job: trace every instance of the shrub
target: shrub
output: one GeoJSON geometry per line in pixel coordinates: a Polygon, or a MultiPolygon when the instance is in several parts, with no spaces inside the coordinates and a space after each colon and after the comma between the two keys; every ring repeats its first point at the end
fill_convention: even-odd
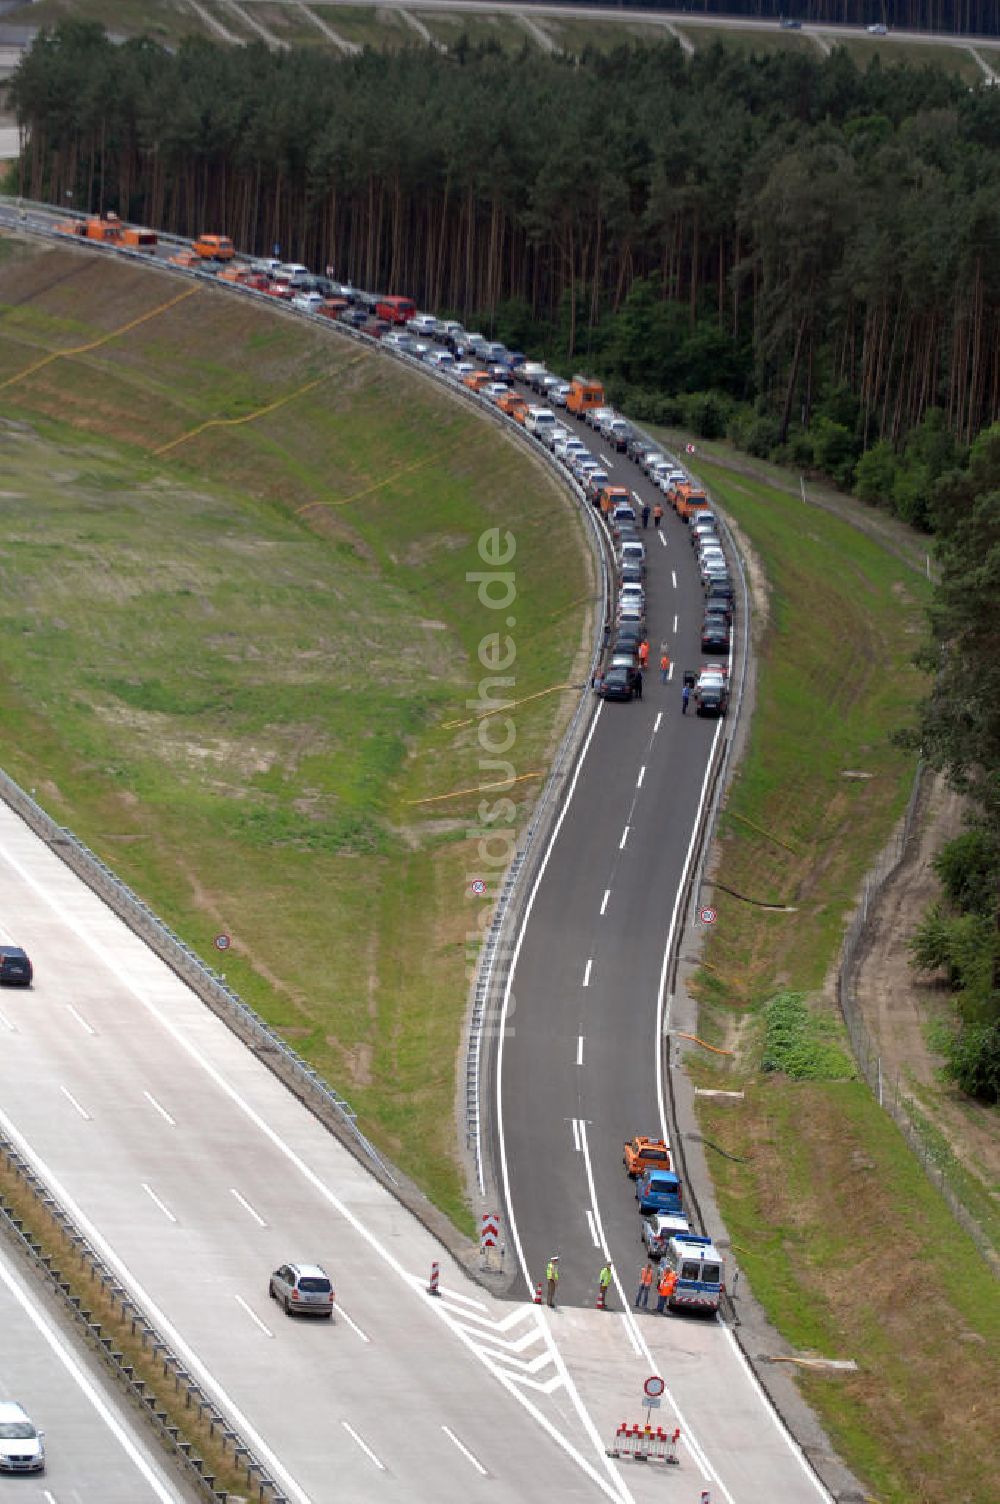
{"type": "Polygon", "coordinates": [[[764,1006],[765,1036],[761,1067],[765,1072],[780,1071],[794,1079],[848,1079],[854,1076],[853,1065],[844,1051],[829,1038],[830,1023],[812,1014],[802,993],[786,992],[772,997],[764,1006]]]}
{"type": "Polygon", "coordinates": [[[1000,858],[995,838],[982,829],[972,828],[945,844],[933,858],[933,866],[949,900],[961,912],[989,916],[995,905],[1000,858]]]}
{"type": "Polygon", "coordinates": [[[965,1024],[942,1044],[946,1059],[944,1073],[968,1095],[985,1103],[994,1105],[1000,1102],[1000,1022],[977,1025],[965,1024]]]}
{"type": "Polygon", "coordinates": [[[869,503],[884,506],[891,505],[896,478],[898,461],[892,445],[882,439],[860,457],[855,468],[855,494],[861,499],[869,503]]]}

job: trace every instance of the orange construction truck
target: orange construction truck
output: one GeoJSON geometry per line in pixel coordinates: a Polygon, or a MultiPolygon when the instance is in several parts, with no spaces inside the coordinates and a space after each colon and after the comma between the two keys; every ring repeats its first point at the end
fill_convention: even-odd
{"type": "Polygon", "coordinates": [[[605,402],[605,393],[601,383],[576,374],[572,380],[566,400],[566,409],[580,419],[584,418],[586,412],[593,408],[603,406],[605,402]]]}
{"type": "Polygon", "coordinates": [[[92,216],[84,220],[77,220],[61,223],[56,226],[57,231],[100,243],[143,249],[151,249],[157,245],[157,237],[154,231],[123,224],[114,212],[103,216],[92,216]]]}
{"type": "Polygon", "coordinates": [[[192,249],[195,255],[206,260],[232,260],[235,255],[235,248],[231,239],[225,236],[213,234],[202,234],[193,243],[192,249]]]}
{"type": "Polygon", "coordinates": [[[631,494],[627,487],[617,486],[605,486],[600,493],[599,502],[601,511],[605,516],[609,515],[617,504],[622,503],[631,504],[631,494]]]}
{"type": "Polygon", "coordinates": [[[687,521],[695,511],[708,509],[710,505],[707,497],[701,489],[691,483],[683,483],[675,487],[671,495],[671,499],[678,516],[687,521]]]}

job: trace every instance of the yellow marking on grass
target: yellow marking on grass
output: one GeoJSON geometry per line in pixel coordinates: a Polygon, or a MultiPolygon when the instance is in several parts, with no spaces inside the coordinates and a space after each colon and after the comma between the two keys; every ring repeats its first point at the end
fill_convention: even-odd
{"type": "Polygon", "coordinates": [[[730,818],[737,820],[746,825],[772,842],[780,846],[791,854],[800,857],[800,852],[773,834],[742,815],[730,810],[726,812],[730,818]]]}
{"type": "Polygon", "coordinates": [[[499,788],[507,788],[523,781],[545,777],[544,770],[539,770],[520,775],[512,780],[506,779],[484,785],[479,785],[453,791],[435,796],[429,796],[422,799],[405,801],[411,805],[421,805],[484,792],[499,788]]]}
{"type": "Polygon", "coordinates": [[[0,383],[0,391],[26,378],[56,360],[82,355],[94,350],[127,333],[146,322],[164,313],[188,298],[197,294],[201,289],[191,288],[133,319],[116,329],[86,344],[54,352],[36,361],[22,371],[0,383]]]}
{"type": "Polygon", "coordinates": [[[297,516],[314,507],[341,507],[349,505],[391,484],[400,477],[425,467],[440,460],[443,451],[399,468],[381,480],[337,501],[315,500],[308,502],[296,509],[297,516]]]}
{"type": "Polygon", "coordinates": [[[505,701],[483,706],[480,713],[463,720],[456,720],[442,723],[442,729],[459,729],[472,724],[478,719],[502,711],[508,711],[552,693],[578,689],[580,685],[568,684],[557,684],[533,693],[517,701],[505,701]]]}
{"type": "Polygon", "coordinates": [[[334,373],[327,372],[297,389],[252,412],[236,418],[212,418],[203,422],[172,440],[152,450],[153,456],[160,456],[214,427],[233,427],[252,422],[271,413],[290,402],[304,395],[328,379],[334,373]]]}
{"type": "Polygon", "coordinates": [[[732,1056],[735,1052],[713,1046],[699,1037],[691,1034],[680,1031],[675,1031],[677,1037],[684,1038],[696,1043],[714,1053],[722,1055],[732,1056]]]}

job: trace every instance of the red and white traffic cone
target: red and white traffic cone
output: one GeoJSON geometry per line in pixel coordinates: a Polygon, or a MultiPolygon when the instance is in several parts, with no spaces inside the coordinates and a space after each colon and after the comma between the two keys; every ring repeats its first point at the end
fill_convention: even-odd
{"type": "Polygon", "coordinates": [[[605,1290],[603,1286],[599,1286],[596,1303],[596,1309],[605,1311],[606,1307],[605,1290]]]}
{"type": "Polygon", "coordinates": [[[440,1271],[438,1262],[432,1262],[431,1268],[430,1281],[427,1288],[430,1295],[435,1296],[440,1296],[440,1271]]]}
{"type": "Polygon", "coordinates": [[[542,1297],[542,1286],[541,1281],[536,1283],[535,1292],[533,1299],[533,1303],[540,1306],[543,1302],[542,1297]]]}

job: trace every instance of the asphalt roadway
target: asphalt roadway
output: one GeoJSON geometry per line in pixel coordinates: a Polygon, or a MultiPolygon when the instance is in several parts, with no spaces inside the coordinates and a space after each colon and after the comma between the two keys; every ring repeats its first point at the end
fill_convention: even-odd
{"type": "Polygon", "coordinates": [[[0,1498],[6,1500],[8,1491],[22,1504],[180,1504],[195,1498],[151,1442],[147,1427],[137,1424],[101,1366],[56,1319],[46,1286],[33,1280],[22,1265],[0,1250],[0,1398],[19,1401],[46,1438],[45,1473],[0,1477],[0,1498]]]}
{"type": "MultiPolygon", "coordinates": [[[[560,1273],[554,1326],[575,1329],[581,1313],[595,1311],[600,1265],[610,1256],[616,1276],[606,1321],[620,1326],[639,1368],[667,1377],[666,1410],[690,1445],[690,1460],[726,1501],[810,1501],[827,1496],[769,1406],[722,1320],[633,1311],[639,1271],[645,1259],[634,1186],[622,1167],[622,1143],[635,1133],[670,1137],[664,1101],[662,1040],[670,1026],[665,959],[673,929],[687,918],[677,911],[678,896],[701,805],[713,744],[723,724],[681,712],[681,672],[705,661],[699,649],[703,596],[687,526],[667,507],[660,530],[651,521],[645,533],[650,660],[641,702],[599,704],[570,783],[568,797],[543,859],[515,945],[506,1009],[497,1032],[493,1153],[525,1293],[544,1283],[548,1259],[558,1252],[560,1273]],[[663,642],[672,660],[672,678],[664,685],[657,666],[663,642]]],[[[583,425],[580,434],[617,483],[652,503],[662,497],[631,461],[610,451],[583,425]]]]}

